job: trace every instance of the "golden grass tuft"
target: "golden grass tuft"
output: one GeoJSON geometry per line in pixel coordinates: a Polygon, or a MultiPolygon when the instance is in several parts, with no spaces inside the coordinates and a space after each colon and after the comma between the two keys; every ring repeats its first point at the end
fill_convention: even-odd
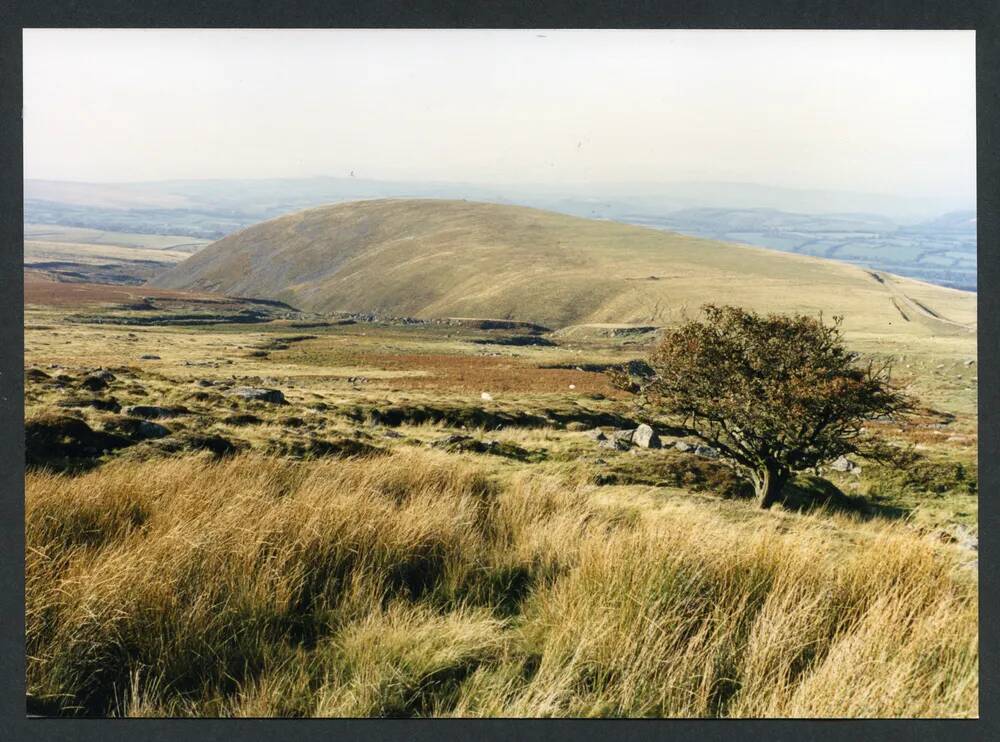
{"type": "Polygon", "coordinates": [[[707,509],[665,508],[653,514],[601,501],[586,482],[556,472],[491,474],[479,464],[435,451],[404,449],[378,459],[295,462],[245,455],[219,461],[195,457],[115,462],[76,477],[29,471],[26,481],[28,705],[63,713],[204,716],[976,716],[978,708],[977,594],[974,575],[960,568],[954,550],[921,539],[898,524],[773,513],[737,520],[707,509]]]}

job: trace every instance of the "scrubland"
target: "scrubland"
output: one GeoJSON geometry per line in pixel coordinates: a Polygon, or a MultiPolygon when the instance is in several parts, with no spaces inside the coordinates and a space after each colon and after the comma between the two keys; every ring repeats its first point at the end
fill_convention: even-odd
{"type": "Polygon", "coordinates": [[[595,367],[642,356],[655,334],[609,337],[593,329],[551,334],[552,346],[505,346],[508,331],[372,322],[302,328],[281,321],[193,326],[149,323],[181,311],[155,291],[130,287],[127,297],[79,284],[71,294],[44,286],[26,312],[26,421],[38,456],[26,474],[27,686],[30,713],[132,716],[633,716],[708,717],[973,716],[978,715],[978,561],[961,537],[977,531],[975,340],[959,336],[885,339],[859,333],[848,338],[862,353],[893,358],[898,375],[925,403],[911,422],[874,424],[889,439],[916,447],[925,459],[904,473],[873,466],[800,477],[773,512],[759,512],[743,499],[740,479],[724,464],[672,448],[665,428],[663,450],[600,449],[586,431],[626,426],[635,414],[595,367]],[[127,407],[161,405],[171,414],[149,420],[164,430],[139,440],[127,407]],[[231,396],[240,384],[281,389],[288,403],[276,405],[231,396]],[[220,438],[230,447],[214,453],[202,444],[220,438]],[[106,386],[85,384],[103,367],[106,386]],[[143,297],[157,306],[123,310],[143,297]],[[95,439],[73,439],[83,423],[95,439]]]}
{"type": "Polygon", "coordinates": [[[37,472],[27,477],[28,688],[37,707],[79,713],[132,715],[339,716],[481,715],[496,716],[968,716],[977,714],[978,635],[976,581],[954,548],[922,540],[898,524],[825,515],[761,514],[734,522],[711,506],[664,507],[600,501],[593,486],[569,474],[498,473],[446,454],[411,449],[372,459],[293,462],[249,456],[112,463],[76,478],[37,472]]]}

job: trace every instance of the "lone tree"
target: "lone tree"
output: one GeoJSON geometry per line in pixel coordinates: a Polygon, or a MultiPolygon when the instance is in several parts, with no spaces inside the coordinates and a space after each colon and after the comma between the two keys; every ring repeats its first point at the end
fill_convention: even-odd
{"type": "Polygon", "coordinates": [[[857,365],[858,357],[842,345],[841,317],[828,324],[809,316],[761,315],[735,307],[706,305],[704,321],[690,321],[668,332],[648,360],[647,376],[638,378],[625,368],[611,374],[616,386],[638,394],[643,405],[678,422],[685,432],[712,446],[753,481],[759,507],[770,508],[793,472],[807,470],[849,454],[885,461],[895,459],[899,451],[865,434],[864,422],[906,414],[912,407],[911,399],[889,385],[889,365],[857,365]]]}

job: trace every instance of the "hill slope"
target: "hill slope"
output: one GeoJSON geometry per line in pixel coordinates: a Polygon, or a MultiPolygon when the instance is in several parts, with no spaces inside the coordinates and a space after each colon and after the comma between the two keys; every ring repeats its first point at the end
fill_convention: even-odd
{"type": "Polygon", "coordinates": [[[582,323],[669,323],[709,301],[734,303],[765,311],[802,311],[844,315],[847,330],[928,335],[966,333],[975,321],[975,295],[937,287],[829,261],[718,242],[605,221],[590,220],[521,207],[445,200],[374,200],[321,207],[274,219],[226,237],[157,277],[151,285],[277,299],[310,311],[370,311],[418,317],[469,316],[523,319],[558,327],[582,323]]]}

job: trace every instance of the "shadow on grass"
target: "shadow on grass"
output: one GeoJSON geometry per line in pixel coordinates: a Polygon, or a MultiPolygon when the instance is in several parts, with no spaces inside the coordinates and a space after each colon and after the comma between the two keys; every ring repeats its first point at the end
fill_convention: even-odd
{"type": "Polygon", "coordinates": [[[831,482],[821,477],[810,475],[801,475],[785,486],[780,501],[785,509],[797,512],[806,512],[820,507],[832,512],[849,513],[868,521],[877,518],[888,519],[904,518],[911,512],[907,509],[873,502],[861,496],[851,496],[846,494],[831,482]]]}

